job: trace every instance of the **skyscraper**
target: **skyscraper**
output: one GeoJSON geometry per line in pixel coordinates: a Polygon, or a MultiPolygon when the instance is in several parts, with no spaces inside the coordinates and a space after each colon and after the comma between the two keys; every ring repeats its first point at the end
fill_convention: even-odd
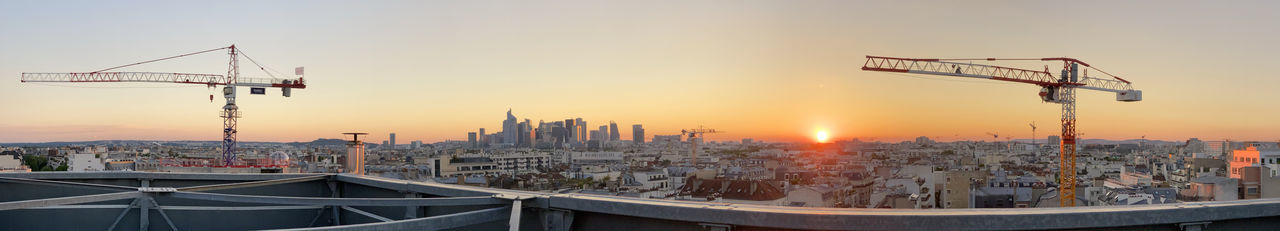
{"type": "Polygon", "coordinates": [[[396,147],[396,134],[394,133],[390,133],[389,143],[390,149],[395,149],[396,147]]]}
{"type": "Polygon", "coordinates": [[[566,142],[569,143],[573,143],[579,140],[578,139],[579,134],[577,131],[576,121],[572,119],[567,119],[564,121],[565,125],[566,135],[567,137],[566,142]]]}
{"type": "Polygon", "coordinates": [[[518,122],[516,118],[512,113],[510,108],[507,113],[506,120],[503,121],[502,142],[506,144],[511,144],[513,145],[518,144],[519,140],[517,133],[519,133],[518,122]]]}
{"type": "Polygon", "coordinates": [[[609,140],[615,141],[620,140],[620,132],[618,131],[618,127],[616,123],[614,121],[610,121],[609,126],[609,140]]]}
{"type": "Polygon", "coordinates": [[[607,125],[601,125],[598,130],[600,135],[598,136],[600,137],[593,137],[593,139],[595,139],[603,141],[607,141],[609,138],[609,130],[607,125]]]}
{"type": "Polygon", "coordinates": [[[591,141],[601,141],[601,138],[604,137],[603,132],[602,134],[601,130],[594,130],[590,131],[590,133],[591,141]]]}
{"type": "Polygon", "coordinates": [[[529,119],[525,119],[525,121],[518,123],[517,128],[517,142],[514,143],[521,147],[532,147],[533,135],[534,132],[532,128],[531,122],[529,119]]]}
{"type": "Polygon", "coordinates": [[[469,132],[468,135],[468,141],[469,147],[473,148],[477,147],[478,143],[477,137],[477,133],[475,132],[469,132]]]}
{"type": "Polygon", "coordinates": [[[644,142],[644,130],[641,124],[634,124],[633,127],[633,142],[636,144],[643,144],[644,142]]]}
{"type": "Polygon", "coordinates": [[[588,139],[589,136],[587,127],[587,123],[581,118],[576,118],[577,132],[578,143],[585,143],[588,139]]]}
{"type": "Polygon", "coordinates": [[[478,133],[478,143],[479,147],[487,147],[489,139],[488,138],[488,134],[485,133],[485,129],[483,128],[479,128],[478,133]]]}

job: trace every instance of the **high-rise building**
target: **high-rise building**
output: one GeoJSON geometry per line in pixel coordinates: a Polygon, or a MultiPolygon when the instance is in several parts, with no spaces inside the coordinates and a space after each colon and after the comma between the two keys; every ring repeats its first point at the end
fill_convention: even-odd
{"type": "Polygon", "coordinates": [[[518,122],[516,118],[512,113],[510,108],[507,113],[506,120],[503,121],[503,132],[502,130],[503,138],[503,143],[513,145],[518,144],[519,140],[518,136],[519,132],[518,122]]]}
{"type": "Polygon", "coordinates": [[[616,123],[614,121],[610,121],[609,124],[609,140],[615,141],[620,140],[620,132],[618,131],[618,127],[616,123]]]}
{"type": "Polygon", "coordinates": [[[567,131],[563,125],[562,121],[558,121],[551,129],[550,135],[554,138],[551,141],[551,145],[558,147],[564,143],[566,143],[569,139],[567,135],[567,131]]]}
{"type": "Polygon", "coordinates": [[[477,137],[477,133],[475,132],[469,132],[468,135],[468,141],[469,147],[473,148],[477,147],[478,143],[477,137]]]}
{"type": "Polygon", "coordinates": [[[486,147],[488,146],[489,138],[488,134],[485,133],[485,129],[483,128],[479,128],[478,133],[478,143],[479,147],[486,147]]]}
{"type": "Polygon", "coordinates": [[[579,140],[578,139],[579,134],[577,131],[576,121],[572,119],[567,119],[563,122],[565,123],[565,127],[567,134],[566,133],[567,139],[565,140],[569,143],[572,143],[579,140]]]}
{"type": "Polygon", "coordinates": [[[603,139],[605,137],[602,132],[602,130],[591,130],[590,133],[591,141],[602,141],[602,137],[603,139]]]}
{"type": "Polygon", "coordinates": [[[641,144],[644,143],[644,130],[641,124],[634,124],[633,127],[633,131],[632,135],[633,137],[633,142],[637,144],[641,144]]]}
{"type": "Polygon", "coordinates": [[[599,131],[600,136],[598,137],[594,137],[593,135],[592,139],[597,140],[603,141],[607,141],[609,138],[609,130],[607,125],[601,125],[597,131],[599,131]]]}
{"type": "Polygon", "coordinates": [[[1061,141],[1059,136],[1047,136],[1047,144],[1056,146],[1061,144],[1061,141]]]}
{"type": "Polygon", "coordinates": [[[394,133],[390,133],[389,138],[389,149],[396,149],[396,134],[394,133]]]}
{"type": "Polygon", "coordinates": [[[580,143],[585,143],[588,139],[589,136],[587,127],[587,123],[581,118],[576,118],[577,131],[578,141],[580,143]]]}
{"type": "Polygon", "coordinates": [[[531,120],[525,118],[525,121],[518,123],[517,128],[517,142],[514,143],[519,147],[532,147],[533,136],[534,134],[533,128],[531,124],[531,120]]]}

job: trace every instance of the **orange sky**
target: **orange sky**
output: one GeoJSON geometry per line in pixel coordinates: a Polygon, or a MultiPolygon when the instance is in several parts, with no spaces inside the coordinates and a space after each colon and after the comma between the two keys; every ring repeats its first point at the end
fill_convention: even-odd
{"type": "MultiPolygon", "coordinates": [[[[0,2],[0,75],[12,79],[0,87],[0,142],[124,139],[219,140],[221,121],[216,116],[223,99],[208,102],[209,88],[160,85],[38,85],[17,83],[20,72],[81,72],[236,43],[255,59],[279,71],[306,65],[309,87],[283,99],[273,90],[266,96],[242,96],[241,141],[298,141],[341,137],[341,132],[371,132],[373,141],[386,139],[386,133],[397,132],[400,142],[460,140],[480,126],[496,133],[508,107],[520,118],[550,121],[581,117],[593,128],[613,119],[628,139],[632,124],[644,124],[649,137],[701,125],[726,131],[710,139],[752,138],[775,141],[810,140],[817,129],[829,130],[833,139],[903,140],[923,135],[943,140],[982,139],[988,131],[1026,139],[1031,121],[1039,123],[1038,137],[1058,133],[1059,106],[1038,101],[1036,86],[988,81],[905,76],[859,70],[866,55],[957,58],[982,57],[1075,57],[1132,81],[1146,96],[1142,103],[1120,103],[1110,93],[1079,91],[1079,129],[1086,138],[1184,140],[1193,136],[1208,140],[1277,140],[1280,121],[1274,120],[1280,80],[1265,66],[1280,62],[1275,2],[1081,2],[1070,4],[1012,1],[967,2],[759,1],[641,2],[387,2],[303,1],[178,3],[0,2]],[[142,88],[96,88],[107,86],[146,87],[142,88]]],[[[214,54],[131,68],[127,71],[225,73],[225,55],[214,54]]],[[[1013,62],[999,64],[1040,70],[1046,62],[1013,62]]],[[[264,77],[262,73],[246,67],[246,76],[264,77]]]]}

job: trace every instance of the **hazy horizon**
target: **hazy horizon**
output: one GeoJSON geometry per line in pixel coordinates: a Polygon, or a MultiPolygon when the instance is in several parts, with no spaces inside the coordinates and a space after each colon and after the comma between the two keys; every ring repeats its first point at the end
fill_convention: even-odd
{"type": "MultiPolygon", "coordinates": [[[[239,125],[239,140],[286,142],[342,137],[341,132],[369,132],[371,141],[386,140],[386,133],[397,132],[399,142],[465,140],[468,131],[499,132],[508,107],[520,119],[549,121],[583,117],[590,130],[613,119],[628,139],[632,124],[644,124],[647,139],[701,126],[728,132],[709,136],[709,140],[753,139],[784,142],[812,140],[815,131],[827,131],[834,141],[853,138],[906,139],[922,136],[943,140],[982,140],[990,132],[1025,139],[1031,135],[1030,122],[1038,123],[1037,138],[1058,134],[1059,105],[1040,102],[1036,86],[976,80],[960,80],[860,71],[866,55],[931,58],[1006,58],[1075,57],[1129,80],[1146,96],[1142,103],[1115,102],[1113,93],[1079,91],[1078,129],[1085,139],[1224,140],[1276,141],[1280,123],[1269,116],[1280,112],[1272,103],[1280,97],[1280,80],[1262,66],[1280,61],[1280,30],[1274,30],[1279,3],[1267,1],[1200,2],[1196,1],[1128,2],[1088,1],[1074,3],[1006,1],[963,2],[761,1],[582,2],[258,1],[192,2],[0,1],[0,56],[0,107],[0,143],[46,142],[60,140],[220,140],[222,97],[210,102],[207,96],[218,91],[199,86],[18,83],[20,72],[82,72],[234,44],[256,60],[278,71],[305,65],[308,87],[285,99],[273,88],[264,96],[243,94],[237,102],[244,114],[239,125]]],[[[226,74],[226,55],[219,52],[124,70],[226,74]]],[[[1022,61],[991,64],[1037,69],[1060,64],[1022,61]]],[[[241,71],[245,76],[266,77],[242,58],[241,71]]]]}

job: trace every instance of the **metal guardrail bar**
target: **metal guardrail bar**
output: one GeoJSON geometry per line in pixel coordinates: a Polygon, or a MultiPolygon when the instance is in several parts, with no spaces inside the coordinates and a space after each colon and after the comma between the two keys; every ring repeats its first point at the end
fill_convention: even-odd
{"type": "Polygon", "coordinates": [[[313,181],[326,179],[329,177],[321,174],[316,176],[308,176],[293,178],[280,179],[257,181],[220,184],[196,186],[178,188],[177,191],[192,192],[208,191],[252,187],[302,182],[313,181]]]}
{"type": "Polygon", "coordinates": [[[207,173],[191,173],[157,172],[117,171],[97,171],[95,172],[34,172],[12,173],[0,173],[0,177],[31,179],[56,180],[63,179],[132,179],[136,180],[141,178],[161,180],[211,180],[234,181],[271,180],[278,179],[293,178],[305,176],[330,176],[334,174],[308,173],[259,173],[237,174],[207,173]]]}
{"type": "Polygon", "coordinates": [[[131,192],[124,192],[101,194],[77,196],[64,197],[41,199],[5,202],[0,203],[0,211],[7,210],[30,208],[72,204],[88,203],[95,202],[137,198],[143,195],[142,192],[133,191],[131,192]]]}
{"type": "Polygon", "coordinates": [[[94,189],[124,190],[125,191],[136,191],[137,187],[122,186],[75,182],[63,181],[44,180],[38,179],[22,178],[0,177],[0,182],[5,182],[42,185],[49,186],[85,188],[94,189]]]}
{"type": "Polygon", "coordinates": [[[506,214],[511,208],[511,206],[504,206],[500,207],[429,217],[386,222],[350,225],[291,229],[280,229],[285,230],[301,231],[306,230],[314,231],[317,230],[331,230],[335,231],[344,230],[358,231],[373,230],[440,230],[457,228],[472,225],[509,219],[506,214]]]}
{"type": "Polygon", "coordinates": [[[213,193],[189,192],[173,192],[159,195],[169,197],[189,199],[232,202],[270,204],[305,205],[348,206],[448,206],[475,205],[485,205],[508,204],[508,200],[490,197],[462,197],[440,198],[336,198],[302,197],[265,196],[253,195],[237,195],[213,193]]]}
{"type": "Polygon", "coordinates": [[[342,209],[349,211],[368,217],[378,220],[382,222],[394,221],[395,220],[384,217],[368,212],[348,206],[341,206],[342,209]]]}

